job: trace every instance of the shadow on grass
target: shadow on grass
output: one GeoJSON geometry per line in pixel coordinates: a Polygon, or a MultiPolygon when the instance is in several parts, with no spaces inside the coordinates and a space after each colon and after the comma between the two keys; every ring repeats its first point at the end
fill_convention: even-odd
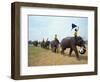
{"type": "MultiPolygon", "coordinates": [[[[82,60],[86,60],[87,61],[88,60],[88,56],[87,56],[83,54],[84,55],[79,55],[81,61],[82,60]]],[[[77,57],[75,56],[77,55],[73,54],[70,56],[67,54],[64,55],[66,56],[73,57],[77,57]]]]}

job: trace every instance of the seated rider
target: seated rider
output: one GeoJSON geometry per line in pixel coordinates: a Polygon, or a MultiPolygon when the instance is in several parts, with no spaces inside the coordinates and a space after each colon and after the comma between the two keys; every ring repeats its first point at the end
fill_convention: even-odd
{"type": "Polygon", "coordinates": [[[74,34],[75,40],[75,44],[77,41],[77,39],[79,27],[77,28],[75,28],[74,34]]]}

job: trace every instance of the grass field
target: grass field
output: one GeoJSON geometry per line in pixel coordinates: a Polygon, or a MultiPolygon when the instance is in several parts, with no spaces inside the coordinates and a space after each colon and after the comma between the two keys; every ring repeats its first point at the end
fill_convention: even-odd
{"type": "Polygon", "coordinates": [[[56,65],[63,65],[78,64],[87,64],[88,62],[87,50],[85,54],[81,55],[80,56],[80,60],[77,60],[74,52],[73,52],[71,57],[69,57],[68,52],[69,54],[69,49],[66,49],[65,54],[66,55],[61,55],[61,53],[54,53],[50,50],[44,49],[39,47],[29,46],[28,49],[28,66],[41,66],[56,65]]]}

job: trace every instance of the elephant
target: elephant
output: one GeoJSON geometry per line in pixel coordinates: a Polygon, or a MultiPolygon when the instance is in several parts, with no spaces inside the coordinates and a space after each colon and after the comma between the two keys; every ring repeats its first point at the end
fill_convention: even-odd
{"type": "Polygon", "coordinates": [[[45,41],[42,41],[41,44],[41,48],[45,48],[45,41]]]}
{"type": "Polygon", "coordinates": [[[60,44],[59,40],[54,40],[52,41],[51,42],[51,50],[56,53],[57,51],[58,53],[59,44],[60,44]]]}
{"type": "Polygon", "coordinates": [[[87,48],[85,46],[85,42],[82,37],[78,36],[77,38],[73,37],[67,37],[63,39],[62,38],[61,45],[61,54],[64,54],[64,50],[66,50],[66,48],[70,48],[69,56],[71,56],[72,51],[74,51],[76,55],[76,58],[79,59],[80,59],[79,56],[79,54],[76,46],[87,48]]]}
{"type": "Polygon", "coordinates": [[[50,41],[46,41],[44,45],[44,48],[49,49],[50,41]]]}
{"type": "Polygon", "coordinates": [[[41,48],[49,49],[50,43],[50,41],[45,41],[47,42],[43,41],[41,43],[41,48]]]}
{"type": "Polygon", "coordinates": [[[33,45],[37,47],[38,45],[38,41],[33,41],[33,45]]]}

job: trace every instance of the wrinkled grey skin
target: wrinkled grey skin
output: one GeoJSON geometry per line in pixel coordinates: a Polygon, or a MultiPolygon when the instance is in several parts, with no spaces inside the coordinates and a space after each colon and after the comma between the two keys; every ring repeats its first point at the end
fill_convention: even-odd
{"type": "Polygon", "coordinates": [[[78,51],[76,46],[84,47],[85,49],[85,42],[82,37],[78,36],[80,37],[77,37],[77,41],[75,43],[75,37],[68,37],[64,38],[61,42],[61,53],[64,54],[64,50],[66,50],[66,48],[70,48],[69,56],[71,56],[72,51],[74,51],[76,55],[76,56],[79,60],[79,56],[78,51]]]}

